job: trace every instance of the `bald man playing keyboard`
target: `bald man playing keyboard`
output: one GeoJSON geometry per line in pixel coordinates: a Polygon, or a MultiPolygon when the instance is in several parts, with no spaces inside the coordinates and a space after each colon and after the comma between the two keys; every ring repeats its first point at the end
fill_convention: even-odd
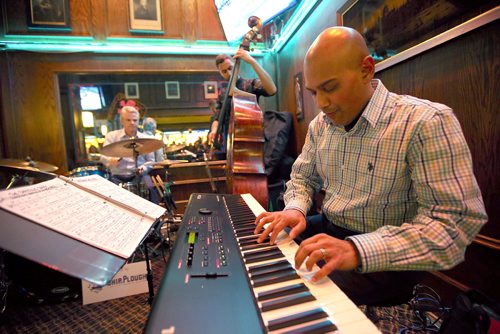
{"type": "Polygon", "coordinates": [[[316,104],[321,111],[310,124],[303,149],[294,164],[284,197],[286,205],[282,212],[263,212],[256,219],[256,234],[262,232],[259,242],[270,236],[270,242],[274,243],[279,232],[285,229],[301,244],[295,255],[295,264],[298,269],[304,262],[309,269],[316,263],[323,267],[313,276],[313,281],[328,275],[356,305],[398,305],[411,299],[413,286],[418,283],[425,271],[449,269],[463,261],[465,250],[487,220],[482,197],[473,172],[470,152],[458,121],[451,108],[441,104],[389,92],[379,80],[374,79],[375,64],[361,35],[348,27],[333,27],[322,32],[309,48],[304,61],[305,88],[313,95],[316,104]],[[306,217],[315,192],[322,188],[326,190],[321,216],[306,217]]]}

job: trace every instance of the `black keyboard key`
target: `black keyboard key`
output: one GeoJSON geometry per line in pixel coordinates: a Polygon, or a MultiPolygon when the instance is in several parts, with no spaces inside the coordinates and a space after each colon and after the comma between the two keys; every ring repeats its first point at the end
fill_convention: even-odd
{"type": "Polygon", "coordinates": [[[264,286],[281,282],[289,281],[290,280],[299,279],[300,277],[293,268],[283,272],[279,272],[274,274],[269,274],[264,277],[253,279],[252,282],[253,286],[256,287],[264,286]]]}
{"type": "Polygon", "coordinates": [[[316,300],[314,296],[309,292],[303,292],[298,294],[290,296],[283,297],[278,299],[262,303],[261,306],[261,311],[265,312],[285,307],[296,305],[310,301],[316,300]]]}
{"type": "Polygon", "coordinates": [[[267,328],[271,331],[276,330],[292,326],[297,325],[311,321],[329,317],[328,314],[321,308],[318,308],[298,313],[269,321],[267,328]]]}
{"type": "Polygon", "coordinates": [[[337,326],[334,324],[329,320],[325,320],[325,321],[306,326],[288,331],[287,331],[282,334],[322,334],[331,332],[336,331],[338,330],[337,326]]]}
{"type": "Polygon", "coordinates": [[[263,301],[276,298],[285,296],[301,292],[308,291],[308,290],[307,286],[303,283],[296,283],[298,284],[293,284],[288,286],[277,288],[262,292],[257,295],[257,300],[259,301],[263,301]]]}

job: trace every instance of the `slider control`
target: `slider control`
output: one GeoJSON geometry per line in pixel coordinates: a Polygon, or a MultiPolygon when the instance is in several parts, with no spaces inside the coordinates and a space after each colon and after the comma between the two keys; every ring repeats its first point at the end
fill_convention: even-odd
{"type": "Polygon", "coordinates": [[[192,274],[191,277],[194,278],[201,278],[214,279],[220,277],[226,277],[230,276],[228,274],[212,272],[210,273],[208,272],[204,274],[192,274]]]}

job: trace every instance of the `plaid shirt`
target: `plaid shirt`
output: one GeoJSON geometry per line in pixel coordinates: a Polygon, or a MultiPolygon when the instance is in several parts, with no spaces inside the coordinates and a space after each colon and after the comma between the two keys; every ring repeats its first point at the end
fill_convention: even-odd
{"type": "Polygon", "coordinates": [[[323,187],[326,191],[322,210],[330,222],[342,227],[362,234],[346,238],[354,243],[360,255],[361,265],[357,270],[361,272],[370,272],[394,270],[437,270],[450,268],[463,260],[466,247],[486,222],[487,217],[479,188],[474,177],[470,153],[458,121],[448,106],[412,97],[390,93],[379,80],[373,80],[374,94],[354,127],[347,133],[342,126],[336,126],[322,111],[310,124],[302,152],[294,164],[285,195],[286,209],[298,209],[305,214],[311,206],[313,193],[323,187]]]}

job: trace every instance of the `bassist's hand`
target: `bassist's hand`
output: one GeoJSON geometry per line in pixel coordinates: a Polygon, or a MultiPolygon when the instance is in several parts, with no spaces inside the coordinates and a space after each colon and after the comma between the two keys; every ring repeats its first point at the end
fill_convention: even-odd
{"type": "Polygon", "coordinates": [[[247,63],[251,65],[257,61],[250,55],[248,51],[245,50],[240,48],[241,49],[238,49],[233,57],[235,59],[239,58],[247,63]]]}

